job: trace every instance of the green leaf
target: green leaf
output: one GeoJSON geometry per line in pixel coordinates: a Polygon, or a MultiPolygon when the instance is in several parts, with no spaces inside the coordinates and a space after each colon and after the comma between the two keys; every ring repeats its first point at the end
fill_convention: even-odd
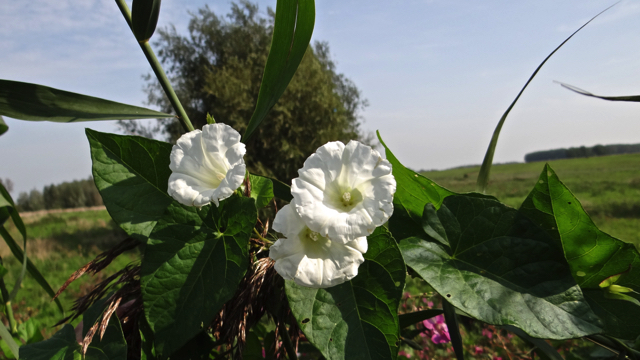
{"type": "Polygon", "coordinates": [[[6,80],[0,80],[0,115],[23,120],[63,122],[70,122],[104,120],[114,120],[160,118],[174,117],[172,115],[152,110],[61,90],[35,84],[6,80]]]}
{"type": "Polygon", "coordinates": [[[401,314],[399,316],[399,323],[401,329],[418,323],[441,314],[443,314],[443,310],[439,309],[431,309],[425,310],[409,313],[401,314]]]}
{"type": "Polygon", "coordinates": [[[296,71],[309,45],[315,22],[315,5],[314,0],[278,0],[277,2],[272,42],[263,75],[256,106],[243,137],[243,143],[247,141],[261,123],[283,93],[296,71]]]}
{"type": "Polygon", "coordinates": [[[110,319],[103,337],[100,339],[99,331],[97,332],[87,350],[85,360],[101,360],[105,359],[112,360],[127,360],[127,344],[122,331],[120,322],[115,314],[113,314],[110,319]]]}
{"type": "Polygon", "coordinates": [[[595,314],[600,317],[604,325],[605,334],[618,338],[628,340],[634,340],[640,336],[640,322],[636,321],[640,318],[640,307],[631,302],[615,299],[606,298],[604,291],[600,289],[583,289],[584,295],[595,314]]]}
{"type": "Polygon", "coordinates": [[[273,189],[274,196],[282,200],[290,202],[293,198],[291,191],[290,185],[288,185],[276,179],[271,178],[267,178],[272,181],[273,189]]]}
{"type": "Polygon", "coordinates": [[[76,338],[74,328],[70,324],[66,324],[62,329],[55,334],[49,339],[44,341],[32,344],[28,344],[20,348],[20,359],[25,360],[49,360],[53,359],[60,360],[81,360],[80,345],[76,342],[76,338]]]}
{"type": "Polygon", "coordinates": [[[13,354],[13,358],[18,358],[19,352],[19,346],[15,338],[14,339],[4,323],[0,322],[0,337],[2,340],[2,349],[5,354],[8,358],[12,358],[9,356],[13,354]],[[5,347],[9,350],[11,354],[7,354],[5,347]]]}
{"type": "Polygon", "coordinates": [[[249,265],[248,244],[258,214],[253,199],[233,196],[221,202],[219,207],[209,205],[200,209],[184,206],[174,202],[170,205],[151,233],[146,247],[141,270],[141,289],[145,314],[149,324],[154,332],[156,353],[161,357],[167,357],[186,343],[211,322],[226,301],[233,296],[249,265]]]}
{"type": "Polygon", "coordinates": [[[127,349],[127,345],[122,332],[119,321],[114,314],[110,320],[103,338],[96,334],[88,348],[85,356],[81,356],[81,347],[76,341],[76,336],[73,326],[67,324],[50,339],[43,341],[25,345],[20,348],[20,359],[27,360],[120,360],[126,360],[127,349]]]}
{"type": "Polygon", "coordinates": [[[145,241],[160,217],[164,214],[165,210],[174,200],[167,194],[168,180],[171,173],[169,168],[171,148],[170,144],[141,137],[109,134],[86,129],[86,133],[90,143],[92,162],[92,171],[94,180],[106,207],[113,220],[121,226],[129,235],[140,240],[145,241]]]}
{"type": "Polygon", "coordinates": [[[453,195],[446,198],[436,214],[446,230],[450,248],[445,247],[424,235],[425,239],[414,237],[400,241],[400,248],[407,265],[413,269],[450,303],[476,319],[495,325],[515,325],[534,337],[553,339],[564,339],[580,337],[600,332],[599,320],[590,309],[579,288],[573,279],[559,243],[517,211],[493,199],[467,195],[453,195]]]}
{"type": "Polygon", "coordinates": [[[140,42],[144,42],[149,40],[155,31],[157,25],[161,2],[160,0],[133,0],[132,5],[131,18],[132,16],[132,30],[136,38],[140,42]]]}
{"type": "Polygon", "coordinates": [[[558,82],[561,86],[579,94],[590,97],[611,101],[617,101],[636,102],[640,102],[640,95],[622,96],[604,96],[596,95],[592,93],[587,91],[565,83],[558,82]]]}
{"type": "Polygon", "coordinates": [[[18,335],[22,342],[26,344],[33,343],[40,341],[44,339],[40,330],[44,327],[39,321],[34,318],[31,318],[25,322],[18,325],[18,335]]]}
{"type": "Polygon", "coordinates": [[[0,115],[0,135],[4,134],[7,130],[8,132],[8,126],[5,122],[3,118],[0,115]]]}
{"type": "Polygon", "coordinates": [[[251,197],[255,200],[256,206],[259,209],[265,207],[270,203],[274,196],[273,186],[273,182],[268,178],[257,175],[250,174],[251,192],[251,197]]]}
{"type": "Polygon", "coordinates": [[[208,113],[207,114],[206,118],[207,124],[215,124],[216,122],[213,116],[208,113]]]}
{"type": "Polygon", "coordinates": [[[242,357],[245,360],[263,360],[264,358],[262,354],[263,349],[262,344],[257,334],[251,331],[247,334],[245,346],[243,350],[242,357]]]}
{"type": "Polygon", "coordinates": [[[396,359],[399,345],[399,323],[397,311],[404,286],[406,270],[402,257],[394,239],[386,229],[379,227],[368,238],[369,250],[364,254],[365,262],[360,266],[357,276],[350,281],[337,286],[324,289],[317,289],[298,286],[292,281],[286,281],[285,287],[289,304],[299,326],[309,341],[328,359],[396,359]]]}
{"type": "Polygon", "coordinates": [[[601,283],[610,277],[623,273],[615,284],[640,289],[640,255],[634,245],[619,240],[599,230],[585,211],[578,200],[560,180],[548,163],[544,168],[535,187],[524,201],[520,209],[527,216],[546,230],[549,235],[556,239],[561,240],[566,258],[571,267],[571,271],[577,283],[583,288],[599,288],[601,283]]]}
{"type": "Polygon", "coordinates": [[[443,306],[445,322],[447,326],[448,332],[450,336],[451,341],[457,360],[464,360],[464,355],[462,338],[460,333],[455,307],[448,302],[447,300],[443,299],[443,306]]]}
{"type": "Polygon", "coordinates": [[[423,176],[403,166],[386,145],[378,132],[378,139],[384,147],[387,160],[392,164],[392,172],[397,184],[396,192],[393,199],[394,207],[394,211],[389,223],[389,228],[396,239],[400,240],[422,232],[422,215],[426,204],[431,203],[437,209],[446,197],[454,193],[438,185],[434,182],[423,176]]]}
{"type": "Polygon", "coordinates": [[[567,42],[576,34],[601,14],[613,7],[616,3],[597,14],[579,28],[568,37],[545,58],[536,69],[527,81],[516,97],[507,109],[500,119],[498,124],[495,129],[478,175],[476,190],[481,193],[484,193],[489,180],[493,159],[499,136],[503,125],[508,115],[524,91],[546,62],[567,42]]]}

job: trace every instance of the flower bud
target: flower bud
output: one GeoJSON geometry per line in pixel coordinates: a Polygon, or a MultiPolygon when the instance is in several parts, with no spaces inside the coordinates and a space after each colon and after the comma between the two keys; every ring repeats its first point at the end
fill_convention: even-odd
{"type": "Polygon", "coordinates": [[[142,43],[148,41],[155,31],[158,20],[161,2],[161,0],[133,0],[132,7],[132,30],[137,40],[142,43]]]}

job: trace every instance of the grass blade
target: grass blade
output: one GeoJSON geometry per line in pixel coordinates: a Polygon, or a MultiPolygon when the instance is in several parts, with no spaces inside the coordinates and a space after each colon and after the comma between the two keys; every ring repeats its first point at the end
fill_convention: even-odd
{"type": "Polygon", "coordinates": [[[443,313],[443,310],[437,309],[428,309],[430,310],[425,310],[402,314],[399,315],[399,320],[400,328],[402,329],[415,324],[424,320],[434,317],[443,313]]]}
{"type": "Polygon", "coordinates": [[[567,89],[582,95],[610,101],[619,101],[636,102],[640,102],[640,95],[620,96],[604,96],[596,95],[592,93],[574,86],[560,82],[557,82],[563,87],[567,89]]]}
{"type": "Polygon", "coordinates": [[[277,0],[275,20],[272,42],[264,72],[256,106],[243,137],[245,144],[283,93],[296,71],[309,45],[315,22],[315,5],[314,0],[277,0]]]}
{"type": "Polygon", "coordinates": [[[0,115],[22,120],[62,122],[71,122],[105,120],[115,120],[161,118],[174,117],[172,115],[140,107],[120,103],[57,89],[35,84],[6,80],[0,80],[0,115]]]}
{"type": "Polygon", "coordinates": [[[553,55],[567,42],[576,34],[601,14],[617,4],[617,2],[593,17],[574,32],[549,54],[536,69],[527,81],[524,86],[502,116],[494,131],[488,148],[485,155],[477,180],[476,187],[476,191],[484,193],[489,180],[491,168],[500,132],[508,115],[524,91],[542,67],[549,59],[553,55]]]}
{"type": "Polygon", "coordinates": [[[456,356],[456,360],[464,360],[463,348],[463,344],[457,320],[455,307],[443,298],[442,302],[444,313],[445,320],[450,337],[452,345],[454,349],[456,356]]]}
{"type": "Polygon", "coordinates": [[[19,347],[18,345],[4,324],[0,321],[0,338],[2,338],[8,346],[12,353],[16,359],[19,359],[19,347]]]}
{"type": "MultiPolygon", "coordinates": [[[[2,206],[5,214],[0,216],[6,216],[6,212],[8,212],[17,228],[23,237],[23,249],[24,249],[22,261],[22,268],[20,274],[17,279],[14,287],[7,299],[5,299],[5,302],[11,302],[16,295],[25,276],[27,268],[27,238],[26,229],[22,220],[9,193],[4,186],[5,185],[0,184],[0,195],[2,195],[3,200],[0,206],[2,206]]],[[[6,221],[6,217],[2,222],[6,221]]]]}
{"type": "MultiPolygon", "coordinates": [[[[34,278],[43,289],[48,294],[53,298],[55,295],[55,291],[54,291],[35,265],[34,265],[30,259],[27,259],[27,270],[34,278]]],[[[24,257],[24,253],[17,243],[6,230],[4,227],[0,226],[0,234],[4,239],[6,243],[10,249],[13,255],[22,263],[24,257]]],[[[59,299],[55,299],[56,304],[61,312],[64,314],[64,309],[60,303],[59,299]]]]}

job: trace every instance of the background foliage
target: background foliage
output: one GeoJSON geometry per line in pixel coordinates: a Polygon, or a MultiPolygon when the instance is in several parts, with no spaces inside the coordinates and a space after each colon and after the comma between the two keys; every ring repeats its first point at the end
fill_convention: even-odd
{"type": "MultiPolygon", "coordinates": [[[[179,35],[173,26],[158,30],[156,36],[159,56],[196,130],[206,124],[206,116],[208,112],[218,121],[229,125],[243,134],[253,112],[270,46],[273,28],[273,12],[268,8],[269,18],[260,17],[257,6],[246,0],[233,4],[225,19],[206,6],[190,19],[189,36],[179,35]]],[[[307,156],[328,141],[357,139],[371,141],[362,131],[359,113],[367,103],[354,83],[344,75],[337,73],[326,42],[318,42],[309,47],[286,91],[265,119],[266,126],[261,126],[247,144],[248,151],[245,158],[249,171],[277,178],[286,182],[295,177],[307,156]]],[[[175,119],[160,119],[157,126],[145,127],[136,122],[121,120],[120,125],[126,132],[147,136],[158,135],[173,143],[184,131],[175,119]]],[[[159,106],[163,111],[171,112],[171,105],[153,76],[147,76],[149,104],[159,106]]]]}

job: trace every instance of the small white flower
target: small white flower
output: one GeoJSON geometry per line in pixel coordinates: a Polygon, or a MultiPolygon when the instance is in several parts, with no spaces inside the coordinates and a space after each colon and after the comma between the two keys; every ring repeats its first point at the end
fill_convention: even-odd
{"type": "Polygon", "coordinates": [[[291,190],[295,203],[295,209],[309,228],[323,236],[342,243],[346,243],[356,238],[369,235],[379,226],[385,223],[393,213],[393,198],[396,188],[396,183],[392,173],[391,164],[372,148],[357,141],[350,141],[346,146],[340,142],[330,142],[321,147],[305,161],[303,168],[298,171],[299,177],[293,180],[291,190]]]}
{"type": "Polygon", "coordinates": [[[294,209],[295,199],[291,204],[284,206],[276,215],[273,225],[273,229],[283,234],[286,238],[279,239],[270,248],[270,257],[275,261],[275,269],[282,277],[288,280],[294,280],[297,285],[315,288],[324,288],[334,286],[350,280],[357,275],[358,268],[364,261],[362,254],[367,251],[367,237],[360,237],[345,244],[332,241],[308,228],[294,209]]]}
{"type": "Polygon", "coordinates": [[[168,194],[184,205],[201,207],[212,202],[218,207],[220,201],[231,196],[244,180],[246,169],[243,157],[246,151],[244,144],[240,142],[240,134],[228,125],[219,123],[205,125],[202,130],[195,130],[181,136],[173,147],[170,156],[170,168],[172,172],[168,184],[168,194]]]}

